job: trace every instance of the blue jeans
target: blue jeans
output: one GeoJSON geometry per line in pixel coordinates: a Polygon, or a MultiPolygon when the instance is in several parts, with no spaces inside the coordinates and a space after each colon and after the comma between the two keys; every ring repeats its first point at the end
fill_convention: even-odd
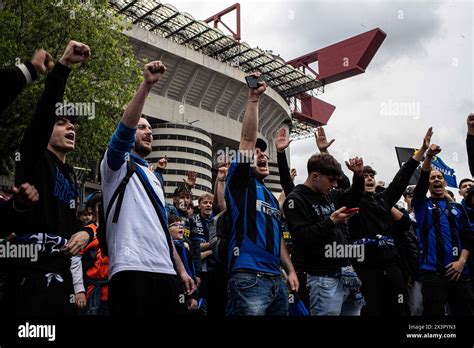
{"type": "Polygon", "coordinates": [[[287,287],[282,278],[278,276],[274,277],[258,274],[243,272],[236,272],[230,275],[228,282],[228,296],[226,312],[226,316],[287,316],[289,307],[287,287]]]}
{"type": "Polygon", "coordinates": [[[317,276],[307,275],[307,286],[309,291],[310,301],[310,311],[312,316],[337,316],[341,315],[346,316],[359,316],[361,309],[365,302],[360,292],[354,292],[349,287],[344,285],[340,275],[338,276],[317,276]]]}

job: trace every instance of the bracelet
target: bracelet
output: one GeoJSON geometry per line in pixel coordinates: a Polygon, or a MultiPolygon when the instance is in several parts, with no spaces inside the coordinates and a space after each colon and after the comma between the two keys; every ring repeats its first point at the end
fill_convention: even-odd
{"type": "Polygon", "coordinates": [[[225,182],[226,180],[226,178],[220,179],[221,178],[216,179],[221,182],[225,182]]]}
{"type": "Polygon", "coordinates": [[[33,80],[31,75],[28,69],[25,64],[22,64],[18,65],[19,70],[20,69],[24,76],[26,80],[26,84],[30,84],[33,80]]]}
{"type": "Polygon", "coordinates": [[[249,102],[258,103],[259,101],[259,99],[254,100],[248,99],[247,102],[248,104],[249,102]]]}

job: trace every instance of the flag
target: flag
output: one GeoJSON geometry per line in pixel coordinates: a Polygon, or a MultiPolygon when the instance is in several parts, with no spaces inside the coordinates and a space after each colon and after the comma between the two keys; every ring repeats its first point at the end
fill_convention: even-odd
{"type": "MultiPolygon", "coordinates": [[[[445,180],[448,187],[453,187],[457,188],[457,182],[454,169],[451,168],[447,165],[444,162],[439,156],[435,156],[432,160],[432,168],[438,170],[444,174],[445,180]]],[[[409,159],[416,153],[417,149],[413,148],[395,147],[396,152],[400,168],[409,159]]],[[[421,168],[421,164],[416,170],[410,179],[409,185],[417,185],[420,174],[421,168]]]]}
{"type": "Polygon", "coordinates": [[[456,188],[458,187],[456,177],[453,169],[446,165],[442,159],[438,156],[434,156],[431,163],[432,164],[432,168],[438,170],[444,174],[445,180],[448,187],[452,187],[456,188]]]}

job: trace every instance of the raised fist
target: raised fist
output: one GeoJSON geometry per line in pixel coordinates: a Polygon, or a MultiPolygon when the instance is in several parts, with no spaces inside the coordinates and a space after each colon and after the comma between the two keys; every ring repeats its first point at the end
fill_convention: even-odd
{"type": "Polygon", "coordinates": [[[72,40],[68,44],[59,62],[67,67],[71,67],[73,64],[82,63],[90,57],[91,50],[90,47],[82,43],[72,40]]]}
{"type": "Polygon", "coordinates": [[[153,61],[144,65],[144,73],[145,83],[152,85],[156,83],[166,71],[166,68],[164,64],[160,61],[153,61]]]}
{"type": "Polygon", "coordinates": [[[32,58],[31,63],[35,69],[38,74],[49,72],[54,66],[53,60],[51,55],[46,51],[43,49],[42,49],[35,51],[35,52],[32,58]]]}

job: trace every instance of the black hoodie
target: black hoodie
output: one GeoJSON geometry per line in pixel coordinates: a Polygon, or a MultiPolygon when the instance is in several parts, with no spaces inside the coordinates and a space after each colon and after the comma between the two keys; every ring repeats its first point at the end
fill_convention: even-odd
{"type": "MultiPolygon", "coordinates": [[[[55,111],[58,103],[62,102],[67,81],[71,69],[57,62],[46,78],[44,90],[31,121],[25,132],[20,148],[21,160],[17,164],[15,180],[17,186],[27,181],[36,188],[40,197],[39,202],[26,212],[21,220],[16,220],[13,230],[17,236],[42,233],[53,234],[68,239],[77,232],[84,231],[89,232],[89,240],[93,240],[93,231],[84,227],[76,215],[76,201],[78,193],[77,185],[73,169],[68,165],[64,163],[53,153],[47,149],[48,143],[52,133],[56,119],[55,111]]],[[[39,254],[38,260],[34,262],[29,259],[11,259],[11,266],[48,273],[69,274],[70,258],[59,252],[49,254],[45,252],[39,254]]]]}
{"type": "Polygon", "coordinates": [[[364,180],[362,176],[354,176],[353,185],[348,190],[336,189],[327,194],[318,193],[305,185],[298,185],[288,196],[284,205],[284,210],[292,237],[294,242],[293,257],[304,261],[305,269],[298,271],[304,271],[312,275],[333,275],[339,272],[342,267],[351,264],[347,258],[329,258],[325,256],[326,246],[335,243],[339,245],[347,244],[346,232],[343,225],[335,226],[330,217],[333,212],[343,206],[350,207],[358,206],[364,190],[364,180]]]}
{"type": "MultiPolygon", "coordinates": [[[[420,163],[411,157],[399,170],[392,181],[387,188],[381,192],[375,193],[365,193],[361,201],[359,214],[349,220],[350,239],[353,241],[363,238],[373,238],[377,235],[388,236],[393,236],[393,219],[391,213],[391,209],[401,197],[407,186],[412,175],[420,163]]],[[[383,255],[379,255],[379,251],[374,247],[367,247],[365,251],[366,255],[362,265],[382,266],[382,264],[390,264],[398,258],[397,253],[381,251],[383,255]]]]}

